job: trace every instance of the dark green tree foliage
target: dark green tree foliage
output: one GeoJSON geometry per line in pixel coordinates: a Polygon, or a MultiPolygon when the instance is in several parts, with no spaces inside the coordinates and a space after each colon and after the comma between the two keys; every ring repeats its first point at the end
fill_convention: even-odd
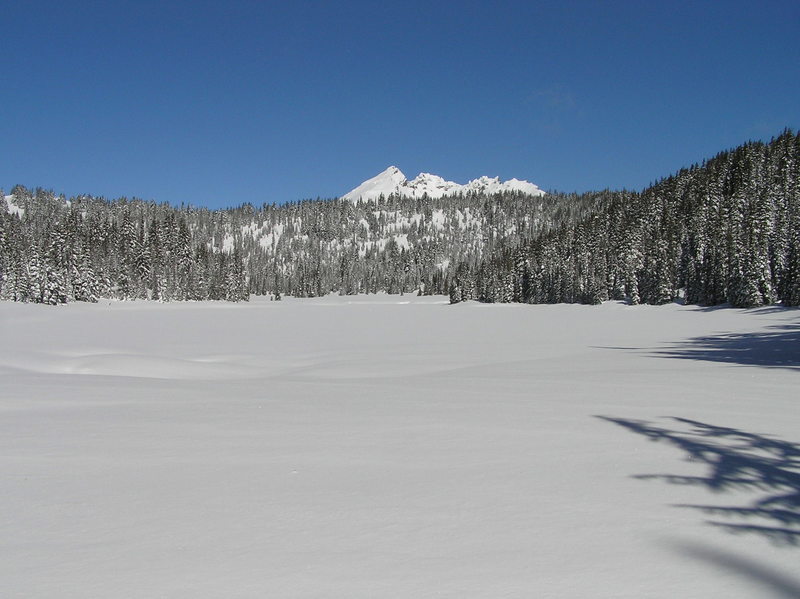
{"type": "Polygon", "coordinates": [[[800,138],[788,130],[768,144],[750,143],[680,172],[639,193],[625,191],[531,197],[515,193],[430,198],[384,197],[368,202],[308,200],[281,205],[245,206],[216,211],[123,198],[112,201],[84,195],[66,199],[43,189],[12,188],[8,201],[0,201],[0,299],[53,304],[109,298],[132,300],[247,300],[250,294],[307,297],[327,294],[390,293],[449,294],[452,301],[552,303],[561,302],[597,303],[610,299],[659,305],[683,297],[687,303],[753,306],[775,303],[800,306],[800,138]]]}
{"type": "MultiPolygon", "coordinates": [[[[664,304],[683,296],[686,302],[707,305],[727,303],[740,307],[754,307],[779,302],[788,306],[800,305],[798,254],[800,226],[800,137],[788,130],[768,144],[751,142],[702,164],[685,169],[639,193],[622,192],[599,194],[597,208],[576,223],[566,223],[526,244],[523,256],[510,261],[504,249],[493,253],[477,268],[481,271],[501,269],[494,277],[502,282],[502,272],[510,273],[518,283],[512,301],[597,303],[609,298],[627,298],[630,303],[664,304]]],[[[493,290],[483,290],[482,301],[496,301],[493,290]]]]}

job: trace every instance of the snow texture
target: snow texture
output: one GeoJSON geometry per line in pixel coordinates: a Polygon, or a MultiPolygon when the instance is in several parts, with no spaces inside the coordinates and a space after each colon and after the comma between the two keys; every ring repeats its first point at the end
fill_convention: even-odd
{"type": "Polygon", "coordinates": [[[427,173],[421,173],[410,182],[396,166],[391,166],[384,171],[374,177],[367,180],[341,198],[352,201],[367,201],[374,200],[381,196],[387,197],[391,194],[420,198],[426,195],[431,198],[440,198],[445,196],[475,192],[490,194],[512,191],[516,191],[535,196],[540,196],[545,194],[535,185],[526,181],[521,181],[514,178],[502,183],[498,177],[492,178],[484,176],[471,181],[464,185],[445,180],[439,176],[427,173]]]}
{"type": "Polygon", "coordinates": [[[20,207],[13,203],[14,197],[13,195],[6,195],[4,197],[7,207],[9,214],[18,215],[21,219],[24,215],[24,209],[20,207]]]}
{"type": "Polygon", "coordinates": [[[77,303],[56,308],[0,302],[0,498],[0,597],[282,597],[412,598],[659,597],[743,598],[800,596],[798,553],[800,313],[792,309],[742,310],[668,306],[484,305],[468,302],[449,307],[444,297],[376,296],[273,301],[256,298],[248,304],[131,302],[77,303]]]}

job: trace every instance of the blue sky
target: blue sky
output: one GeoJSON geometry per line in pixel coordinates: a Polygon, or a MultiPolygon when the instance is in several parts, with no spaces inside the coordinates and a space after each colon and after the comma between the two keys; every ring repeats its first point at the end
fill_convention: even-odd
{"type": "Polygon", "coordinates": [[[85,192],[110,198],[124,196],[214,207],[340,195],[393,163],[411,177],[424,170],[462,183],[481,175],[528,179],[543,188],[570,191],[610,188],[640,189],[652,181],[749,139],[768,139],[786,127],[800,129],[800,3],[795,1],[655,2],[265,2],[136,2],[3,2],[0,41],[0,185],[7,191],[16,183],[72,195],[85,192]]]}

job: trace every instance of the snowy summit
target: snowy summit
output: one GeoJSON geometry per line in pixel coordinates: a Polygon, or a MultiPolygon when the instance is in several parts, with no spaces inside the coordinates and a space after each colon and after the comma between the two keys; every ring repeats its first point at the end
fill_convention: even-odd
{"type": "Polygon", "coordinates": [[[545,193],[534,184],[513,178],[502,183],[498,177],[491,178],[484,175],[463,185],[446,180],[439,176],[427,173],[421,173],[415,178],[409,181],[399,168],[391,166],[379,174],[365,181],[359,186],[342,196],[342,199],[353,201],[363,200],[367,201],[376,199],[381,195],[387,196],[391,194],[396,194],[416,198],[426,195],[432,198],[438,198],[448,195],[465,194],[471,191],[491,194],[509,191],[518,191],[529,195],[540,196],[545,193]]]}

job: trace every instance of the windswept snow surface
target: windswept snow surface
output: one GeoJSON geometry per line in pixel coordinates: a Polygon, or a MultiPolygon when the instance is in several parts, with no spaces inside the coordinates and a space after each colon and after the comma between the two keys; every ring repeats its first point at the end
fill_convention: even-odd
{"type": "Polygon", "coordinates": [[[503,183],[497,176],[493,178],[482,176],[463,185],[450,181],[446,181],[442,177],[427,173],[421,173],[410,182],[396,166],[390,166],[386,170],[367,180],[341,198],[355,202],[360,200],[367,201],[376,199],[382,195],[387,197],[391,194],[395,194],[415,198],[420,198],[426,195],[431,198],[439,198],[460,193],[478,192],[490,194],[512,191],[516,191],[535,196],[541,196],[545,193],[533,183],[513,178],[503,183]]]}
{"type": "Polygon", "coordinates": [[[109,302],[51,307],[0,303],[0,597],[179,597],[382,598],[681,597],[714,598],[797,597],[800,593],[797,495],[800,491],[800,312],[791,309],[713,310],[675,306],[554,306],[447,304],[443,297],[357,296],[242,304],[109,302]]]}

